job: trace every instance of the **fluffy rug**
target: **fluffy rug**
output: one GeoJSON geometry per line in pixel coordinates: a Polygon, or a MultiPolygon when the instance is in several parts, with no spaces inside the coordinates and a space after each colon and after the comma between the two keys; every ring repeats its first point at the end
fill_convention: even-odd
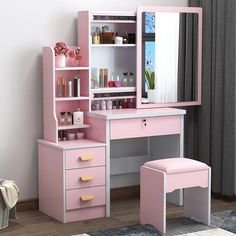
{"type": "MultiPolygon", "coordinates": [[[[212,216],[211,223],[211,227],[204,225],[201,223],[188,218],[183,218],[173,219],[167,220],[167,231],[166,236],[182,235],[183,236],[208,236],[212,235],[217,236],[230,236],[236,234],[236,211],[223,211],[225,212],[213,213],[212,216]]],[[[98,231],[85,234],[78,234],[73,236],[162,236],[162,234],[156,230],[153,226],[149,225],[142,226],[144,225],[134,225],[130,226],[117,228],[98,231]]]]}

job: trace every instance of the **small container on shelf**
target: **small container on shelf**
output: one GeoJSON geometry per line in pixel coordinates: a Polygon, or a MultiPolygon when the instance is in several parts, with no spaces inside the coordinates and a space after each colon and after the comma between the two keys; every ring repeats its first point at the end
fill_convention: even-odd
{"type": "Polygon", "coordinates": [[[67,125],[66,124],[66,112],[60,112],[59,123],[61,126],[67,125]]]}
{"type": "Polygon", "coordinates": [[[92,43],[95,44],[100,44],[101,43],[100,40],[100,33],[101,31],[99,27],[96,27],[96,28],[92,35],[92,43]]]}
{"type": "Polygon", "coordinates": [[[109,87],[115,87],[114,75],[112,75],[110,81],[108,83],[109,87]]]}
{"type": "Polygon", "coordinates": [[[57,80],[57,95],[58,97],[62,97],[63,95],[63,88],[62,81],[62,77],[58,77],[57,80]]]}
{"type": "Polygon", "coordinates": [[[74,76],[74,97],[80,97],[80,78],[76,76],[75,78],[74,76]]]}
{"type": "Polygon", "coordinates": [[[103,75],[104,73],[104,87],[109,87],[108,82],[108,69],[106,68],[102,69],[104,70],[103,75]]]}
{"type": "Polygon", "coordinates": [[[106,110],[106,101],[105,100],[101,100],[101,105],[100,103],[101,107],[101,110],[106,110]]]}
{"type": "Polygon", "coordinates": [[[73,124],[76,125],[80,125],[84,123],[84,114],[78,107],[78,110],[74,112],[73,113],[73,124]]]}
{"type": "Polygon", "coordinates": [[[75,133],[68,133],[67,135],[67,139],[70,140],[75,140],[75,133]]]}
{"type": "Polygon", "coordinates": [[[99,75],[98,68],[91,68],[91,88],[94,89],[100,88],[99,87],[99,75]]]}
{"type": "Polygon", "coordinates": [[[62,85],[63,93],[63,97],[67,97],[67,88],[66,77],[63,77],[62,80],[62,85]]]}
{"type": "Polygon", "coordinates": [[[76,132],[76,139],[81,140],[79,139],[84,139],[85,134],[82,132],[76,132]]]}
{"type": "Polygon", "coordinates": [[[116,81],[114,81],[115,88],[116,87],[121,87],[121,84],[120,77],[118,74],[116,77],[116,81]]]}
{"type": "Polygon", "coordinates": [[[109,26],[107,25],[106,25],[102,27],[102,32],[100,34],[100,40],[101,44],[113,44],[113,35],[114,33],[109,30],[109,26]]]}
{"type": "Polygon", "coordinates": [[[72,113],[71,112],[67,112],[66,121],[66,125],[72,125],[72,113]]]}
{"type": "Polygon", "coordinates": [[[66,141],[66,138],[67,134],[66,130],[63,130],[62,133],[62,140],[65,141],[66,141]]]}
{"type": "Polygon", "coordinates": [[[117,109],[117,101],[113,101],[112,104],[112,109],[117,109]]]}
{"type": "Polygon", "coordinates": [[[124,72],[126,73],[123,73],[122,83],[122,87],[127,87],[128,85],[128,73],[124,72]]]}
{"type": "Polygon", "coordinates": [[[135,86],[134,73],[132,72],[130,72],[128,78],[128,86],[133,87],[135,86]]]}
{"type": "Polygon", "coordinates": [[[101,68],[99,70],[99,87],[102,88],[104,87],[104,70],[105,69],[101,68]]]}
{"type": "Polygon", "coordinates": [[[136,42],[135,33],[128,33],[128,43],[131,44],[135,44],[136,42]]]}
{"type": "Polygon", "coordinates": [[[108,99],[110,100],[107,100],[107,110],[112,110],[112,100],[108,99]]]}
{"type": "Polygon", "coordinates": [[[67,92],[68,97],[72,97],[72,81],[68,81],[67,92]]]}
{"type": "Polygon", "coordinates": [[[124,99],[123,103],[122,101],[122,108],[126,108],[124,109],[128,108],[128,103],[127,99],[124,99]]]}

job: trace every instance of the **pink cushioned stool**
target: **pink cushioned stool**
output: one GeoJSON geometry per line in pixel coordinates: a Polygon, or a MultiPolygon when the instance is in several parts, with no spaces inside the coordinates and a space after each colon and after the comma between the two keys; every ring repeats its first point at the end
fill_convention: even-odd
{"type": "Polygon", "coordinates": [[[184,215],[187,217],[193,217],[205,224],[210,226],[211,188],[211,168],[205,164],[191,159],[183,158],[170,158],[168,159],[164,159],[147,162],[141,168],[141,179],[140,183],[141,187],[140,206],[140,220],[141,224],[151,224],[157,228],[160,232],[165,233],[166,231],[166,193],[169,193],[177,189],[184,189],[184,215]]]}

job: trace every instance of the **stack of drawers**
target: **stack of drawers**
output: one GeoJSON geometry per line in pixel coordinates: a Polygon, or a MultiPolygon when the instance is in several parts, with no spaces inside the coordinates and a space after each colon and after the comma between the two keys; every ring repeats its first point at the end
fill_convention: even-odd
{"type": "Polygon", "coordinates": [[[106,210],[106,168],[105,147],[95,147],[93,148],[80,149],[72,150],[67,150],[65,157],[65,204],[66,222],[70,222],[79,220],[95,218],[100,217],[104,217],[106,210]]]}

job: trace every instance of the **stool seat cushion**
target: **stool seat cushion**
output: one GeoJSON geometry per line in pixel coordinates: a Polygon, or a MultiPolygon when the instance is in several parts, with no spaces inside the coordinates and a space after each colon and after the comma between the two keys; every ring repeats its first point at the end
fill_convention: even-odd
{"type": "Polygon", "coordinates": [[[154,169],[159,170],[166,173],[167,174],[172,174],[190,172],[204,170],[208,169],[208,166],[205,164],[201,162],[194,160],[186,158],[166,158],[168,159],[163,159],[151,161],[145,163],[144,166],[149,167],[154,169]]]}

